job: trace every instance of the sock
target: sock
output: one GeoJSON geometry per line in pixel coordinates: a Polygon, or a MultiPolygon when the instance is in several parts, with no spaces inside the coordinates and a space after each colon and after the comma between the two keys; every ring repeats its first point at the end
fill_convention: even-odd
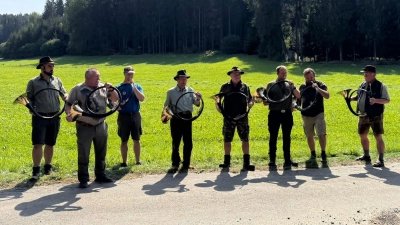
{"type": "Polygon", "coordinates": [[[384,160],[384,153],[379,153],[379,161],[383,162],[384,160]]]}
{"type": "Polygon", "coordinates": [[[311,155],[312,157],[316,157],[316,153],[315,150],[313,151],[311,151],[311,155]]]}
{"type": "Polygon", "coordinates": [[[364,148],[364,156],[371,156],[369,154],[369,150],[365,150],[364,148]]]}
{"type": "Polygon", "coordinates": [[[322,150],[321,153],[321,157],[322,159],[326,159],[326,154],[325,150],[322,150]]]}

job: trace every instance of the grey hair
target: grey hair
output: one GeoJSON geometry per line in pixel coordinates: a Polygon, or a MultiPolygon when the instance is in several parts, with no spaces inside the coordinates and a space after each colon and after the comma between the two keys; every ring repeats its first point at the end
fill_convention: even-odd
{"type": "Polygon", "coordinates": [[[85,74],[85,78],[89,78],[87,77],[93,73],[95,73],[99,71],[95,68],[90,68],[86,70],[85,74]]]}

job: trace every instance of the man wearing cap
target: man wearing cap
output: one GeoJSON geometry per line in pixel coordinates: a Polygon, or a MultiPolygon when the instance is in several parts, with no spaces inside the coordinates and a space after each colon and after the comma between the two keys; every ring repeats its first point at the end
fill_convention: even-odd
{"type": "Polygon", "coordinates": [[[359,117],[358,127],[358,131],[364,152],[363,156],[357,158],[356,160],[361,161],[371,162],[371,158],[369,154],[369,141],[368,136],[369,130],[371,127],[376,141],[376,143],[379,155],[379,159],[372,165],[375,167],[384,167],[384,160],[385,144],[382,135],[384,134],[383,121],[384,104],[386,104],[390,102],[387,86],[376,79],[376,70],[375,66],[367,65],[359,72],[363,72],[365,81],[360,84],[357,96],[351,98],[352,101],[357,101],[357,109],[362,114],[366,114],[366,116],[359,117]],[[366,91],[359,91],[362,89],[366,91]]]}
{"type": "MultiPolygon", "coordinates": [[[[89,174],[88,167],[89,163],[91,146],[93,141],[95,157],[95,167],[94,172],[96,177],[95,182],[103,183],[114,182],[111,178],[107,176],[105,172],[106,164],[105,159],[107,151],[108,133],[108,125],[105,121],[105,117],[99,118],[84,116],[79,116],[76,121],[76,130],[78,153],[78,172],[79,188],[88,188],[89,174]]],[[[91,107],[91,110],[98,114],[105,113],[109,101],[114,102],[118,100],[119,96],[110,83],[106,83],[104,84],[100,82],[100,74],[98,70],[94,68],[89,68],[85,73],[85,81],[76,85],[71,91],[65,107],[66,119],[69,122],[73,122],[73,118],[71,112],[71,108],[73,104],[77,103],[80,108],[86,111],[88,110],[86,106],[91,107]],[[96,92],[92,93],[93,89],[104,86],[106,88],[101,88],[96,92]],[[89,101],[87,105],[85,101],[89,101]],[[92,94],[88,96],[91,92],[92,94]]]]}
{"type": "Polygon", "coordinates": [[[116,86],[120,91],[122,96],[121,105],[118,116],[118,134],[121,139],[121,147],[120,145],[122,160],[121,167],[127,167],[128,144],[128,140],[131,135],[133,142],[133,148],[135,156],[136,161],[136,165],[141,165],[140,158],[141,146],[140,141],[140,137],[142,134],[142,127],[140,109],[140,103],[138,102],[143,102],[145,98],[142,86],[139,84],[134,82],[134,78],[135,70],[130,66],[124,67],[124,81],[120,84],[116,86]]]}
{"type": "MultiPolygon", "coordinates": [[[[276,169],[276,162],[277,140],[280,127],[281,125],[282,129],[283,148],[284,156],[284,169],[287,170],[291,169],[292,166],[297,167],[299,163],[292,161],[291,156],[290,150],[291,140],[291,132],[293,125],[293,114],[292,116],[293,107],[292,102],[293,98],[293,94],[296,98],[300,98],[300,94],[294,85],[292,81],[280,83],[281,88],[275,88],[270,90],[270,96],[284,96],[286,91],[292,91],[291,96],[284,101],[280,103],[270,103],[264,100],[263,102],[265,106],[269,106],[268,123],[268,129],[270,134],[269,143],[269,151],[270,161],[268,165],[272,170],[276,169]]],[[[277,79],[269,83],[266,88],[267,92],[276,82],[287,81],[287,70],[285,66],[281,65],[276,68],[277,79]]]]}
{"type": "Polygon", "coordinates": [[[243,170],[247,170],[254,171],[255,167],[250,164],[249,143],[249,128],[248,117],[246,113],[246,108],[251,108],[254,103],[252,99],[249,86],[240,80],[243,73],[239,67],[234,67],[226,73],[231,77],[230,81],[222,85],[220,89],[220,94],[224,95],[224,107],[222,110],[220,103],[216,102],[216,110],[224,115],[223,125],[224,147],[224,163],[219,165],[219,166],[225,169],[230,167],[231,157],[231,143],[233,139],[236,127],[237,127],[237,132],[242,142],[243,162],[243,170]],[[239,114],[245,116],[236,120],[231,118],[229,115],[235,117],[239,114]],[[232,93],[243,93],[247,99],[243,98],[243,95],[231,94],[232,93]]]}
{"type": "MultiPolygon", "coordinates": [[[[53,76],[55,62],[48,56],[41,58],[36,68],[41,70],[39,76],[33,78],[28,82],[26,91],[28,99],[32,103],[35,110],[37,112],[41,115],[49,117],[56,115],[60,110],[59,92],[55,91],[47,90],[40,94],[36,95],[40,90],[47,88],[53,88],[59,90],[63,93],[62,99],[66,99],[68,95],[61,80],[57,77],[53,76]]],[[[40,176],[40,165],[43,155],[45,160],[44,169],[44,174],[47,175],[51,174],[52,170],[52,159],[54,151],[54,148],[60,127],[60,117],[55,117],[51,119],[45,119],[32,115],[32,142],[33,146],[32,153],[33,162],[32,175],[29,182],[36,182],[40,176]]]]}
{"type": "MultiPolygon", "coordinates": [[[[179,70],[174,78],[177,82],[177,86],[170,89],[167,92],[166,101],[165,99],[164,108],[168,106],[172,109],[173,113],[177,113],[181,117],[187,119],[192,119],[193,105],[200,106],[201,92],[195,92],[192,88],[187,86],[187,80],[191,77],[186,74],[186,70],[179,70]],[[184,94],[188,92],[194,92],[194,94],[184,94]],[[176,101],[180,98],[179,103],[176,101]],[[180,97],[183,95],[184,95],[181,99],[180,97]]],[[[169,171],[170,173],[174,173],[178,171],[179,165],[181,161],[181,158],[179,154],[179,147],[182,138],[183,140],[183,160],[181,170],[183,172],[193,168],[190,164],[192,148],[193,148],[192,135],[192,121],[181,120],[180,118],[172,117],[171,121],[170,126],[172,141],[172,154],[171,158],[172,162],[172,167],[169,171]]],[[[167,121],[163,121],[163,123],[167,123],[167,121]]]]}

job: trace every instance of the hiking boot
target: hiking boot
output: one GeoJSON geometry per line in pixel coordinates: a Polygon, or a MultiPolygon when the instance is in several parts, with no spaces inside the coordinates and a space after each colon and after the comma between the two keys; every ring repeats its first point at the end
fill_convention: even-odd
{"type": "Polygon", "coordinates": [[[80,188],[88,188],[89,184],[88,186],[88,182],[80,182],[78,186],[80,188]]]}
{"type": "Polygon", "coordinates": [[[374,167],[384,167],[384,161],[381,161],[379,160],[372,165],[374,167]]]}
{"type": "Polygon", "coordinates": [[[318,164],[315,156],[311,156],[305,163],[306,164],[306,168],[318,168],[318,164]]]}
{"type": "Polygon", "coordinates": [[[364,156],[361,156],[357,158],[356,157],[356,161],[360,161],[371,162],[371,158],[372,157],[368,156],[362,155],[364,156]]]}
{"type": "Polygon", "coordinates": [[[230,167],[231,156],[229,155],[224,155],[224,163],[219,165],[220,168],[224,168],[225,169],[230,167]]]}
{"type": "Polygon", "coordinates": [[[44,173],[45,175],[49,175],[53,172],[52,168],[52,164],[45,164],[44,167],[44,173]]]}
{"type": "Polygon", "coordinates": [[[113,179],[112,179],[108,176],[105,174],[103,175],[97,176],[95,180],[94,180],[95,182],[104,183],[109,183],[113,182],[113,179]]]}
{"type": "Polygon", "coordinates": [[[32,176],[29,180],[29,182],[34,183],[38,181],[40,177],[40,166],[35,166],[33,167],[32,168],[32,176]]]}
{"type": "Polygon", "coordinates": [[[242,171],[253,171],[255,170],[255,166],[250,164],[250,155],[248,154],[244,154],[243,157],[243,166],[242,171]]]}
{"type": "Polygon", "coordinates": [[[121,162],[120,167],[125,167],[123,168],[127,167],[127,163],[122,163],[121,162]]]}

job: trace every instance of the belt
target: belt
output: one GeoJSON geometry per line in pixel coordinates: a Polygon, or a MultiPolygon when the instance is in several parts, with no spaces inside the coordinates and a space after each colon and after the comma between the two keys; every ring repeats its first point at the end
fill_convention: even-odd
{"type": "Polygon", "coordinates": [[[292,111],[288,109],[287,109],[284,109],[280,110],[271,110],[271,112],[277,112],[284,113],[292,111]]]}
{"type": "Polygon", "coordinates": [[[189,111],[181,111],[183,112],[179,112],[178,114],[187,115],[187,114],[191,114],[193,112],[189,111]]]}
{"type": "Polygon", "coordinates": [[[77,120],[76,123],[86,127],[95,127],[102,123],[104,122],[101,122],[101,123],[94,125],[90,124],[80,121],[77,120]]]}
{"type": "Polygon", "coordinates": [[[55,115],[59,113],[60,112],[56,112],[46,113],[38,112],[39,115],[44,116],[50,117],[55,115]]]}

